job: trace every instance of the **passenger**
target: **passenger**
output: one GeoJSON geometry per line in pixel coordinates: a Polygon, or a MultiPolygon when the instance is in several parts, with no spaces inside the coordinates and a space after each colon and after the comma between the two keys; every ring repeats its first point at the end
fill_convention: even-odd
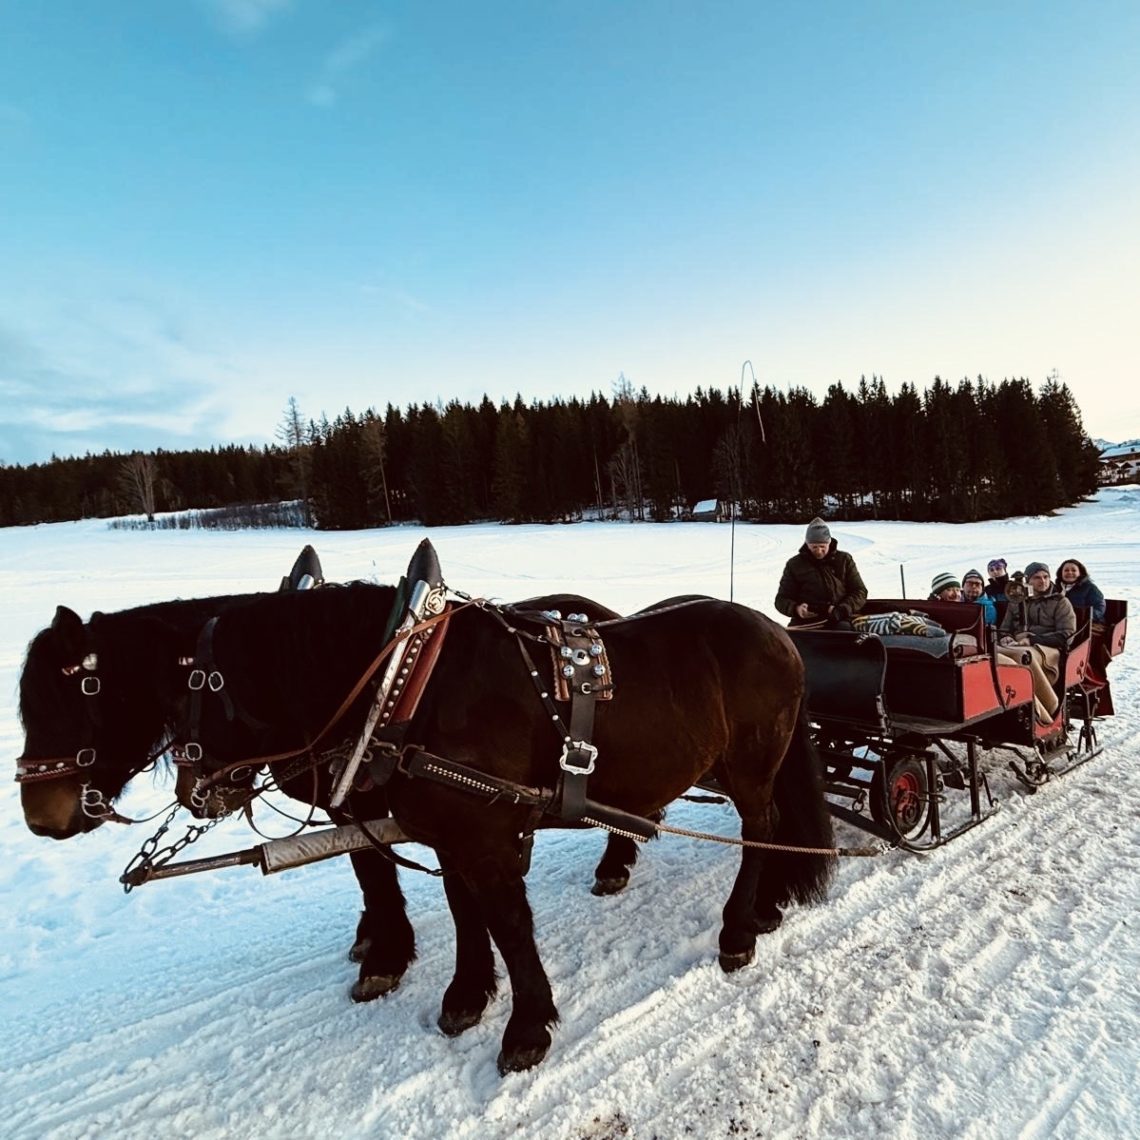
{"type": "Polygon", "coordinates": [[[977,604],[983,607],[985,625],[992,626],[997,624],[997,613],[996,604],[993,598],[985,592],[985,581],[981,573],[975,569],[970,569],[962,576],[962,598],[964,602],[977,604]]]}
{"type": "Polygon", "coordinates": [[[846,552],[839,551],[827,525],[821,518],[815,517],[807,527],[804,545],[785,565],[775,600],[775,608],[790,619],[789,627],[828,623],[832,626],[849,627],[850,620],[863,606],[867,597],[867,591],[852,556],[846,552]]]}
{"type": "Polygon", "coordinates": [[[1007,600],[1006,589],[1008,582],[1008,572],[1007,563],[1004,558],[995,558],[988,563],[987,570],[989,581],[985,587],[985,592],[995,603],[1007,600]]]}
{"type": "Polygon", "coordinates": [[[1043,562],[1032,562],[1026,567],[1025,577],[1029,592],[1024,601],[1010,602],[999,629],[999,654],[1016,657],[1016,651],[1009,654],[1002,651],[1028,650],[1030,657],[1029,663],[1033,672],[1037,717],[1041,723],[1051,723],[1057,713],[1059,700],[1053,686],[1059,675],[1060,652],[1067,647],[1076,631],[1076,620],[1072,605],[1066,597],[1051,592],[1051,580],[1048,568],[1043,562]]]}
{"type": "Polygon", "coordinates": [[[1105,616],[1105,599],[1103,593],[1090,578],[1084,564],[1075,559],[1067,559],[1060,564],[1057,570],[1054,592],[1064,594],[1073,606],[1087,606],[1091,611],[1092,622],[1104,624],[1105,616]]]}
{"type": "Polygon", "coordinates": [[[931,584],[931,591],[928,600],[935,601],[960,602],[962,598],[962,585],[953,575],[947,572],[942,572],[935,575],[931,584]]]}

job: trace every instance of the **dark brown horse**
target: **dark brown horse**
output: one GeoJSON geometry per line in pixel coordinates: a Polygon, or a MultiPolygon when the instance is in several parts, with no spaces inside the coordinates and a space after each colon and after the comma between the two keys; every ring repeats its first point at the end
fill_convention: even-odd
{"type": "MultiPolygon", "coordinates": [[[[25,821],[34,834],[62,840],[89,831],[109,820],[123,820],[112,808],[129,781],[165,751],[162,746],[173,730],[178,701],[186,687],[186,663],[193,657],[199,631],[212,616],[266,595],[248,593],[157,603],[108,614],[96,611],[87,624],[68,607],[59,606],[51,624],[30,642],[20,680],[20,714],[25,733],[25,748],[16,766],[25,821]]],[[[279,587],[281,592],[302,590],[324,582],[319,559],[312,547],[305,545],[279,587]]]]}
{"type": "MultiPolygon", "coordinates": [[[[641,817],[660,810],[704,777],[715,777],[742,816],[741,866],[722,913],[719,962],[727,972],[748,964],[758,935],[779,925],[781,904],[822,898],[832,867],[830,821],[803,711],[805,671],[786,633],[759,612],[711,598],[601,625],[615,688],[614,699],[598,704],[592,735],[599,757],[588,784],[589,801],[641,817]],[[770,842],[811,848],[809,853],[768,850],[770,842]]],[[[469,604],[451,616],[439,663],[412,722],[396,773],[383,788],[354,792],[349,805],[357,819],[370,818],[378,795],[408,836],[436,850],[456,928],[456,971],[443,999],[440,1028],[455,1035],[479,1021],[495,988],[492,938],[507,965],[514,999],[499,1058],[500,1071],[526,1069],[545,1057],[558,1016],[535,943],[524,884],[523,848],[535,827],[562,825],[552,808],[559,785],[565,726],[537,691],[550,686],[528,662],[502,613],[469,604]],[[431,770],[459,765],[459,780],[431,778],[431,770]]],[[[240,730],[216,703],[200,723],[200,742],[217,767],[314,745],[381,645],[395,599],[393,588],[353,584],[343,589],[262,601],[222,616],[214,630],[214,653],[231,701],[248,715],[240,730]]],[[[368,702],[367,690],[344,715],[358,725],[368,702]]]]}
{"type": "MultiPolygon", "coordinates": [[[[210,618],[265,596],[251,593],[152,604],[113,613],[95,613],[88,622],[61,605],[49,627],[38,633],[29,646],[20,682],[20,711],[26,742],[17,766],[25,823],[34,834],[60,840],[88,832],[108,821],[131,823],[114,808],[129,782],[158,758],[180,725],[189,670],[201,629],[210,618]]],[[[352,993],[355,1000],[369,1000],[395,989],[415,956],[415,942],[394,864],[371,850],[349,855],[362,893],[362,908],[350,957],[361,965],[352,993]]],[[[624,886],[637,852],[630,841],[614,836],[596,872],[595,893],[612,893],[624,886]]],[[[307,770],[284,782],[281,790],[300,802],[328,809],[328,775],[307,770]]],[[[575,595],[552,595],[520,603],[521,609],[563,607],[586,609],[595,617],[615,617],[615,613],[575,595]]],[[[294,591],[303,585],[303,576],[322,581],[316,554],[306,546],[281,588],[294,591]]],[[[216,806],[226,811],[243,799],[252,779],[220,796],[216,806]]]]}

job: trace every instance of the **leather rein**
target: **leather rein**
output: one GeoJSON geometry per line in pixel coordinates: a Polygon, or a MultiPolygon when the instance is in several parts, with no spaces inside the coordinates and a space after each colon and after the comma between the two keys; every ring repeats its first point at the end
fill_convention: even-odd
{"type": "MultiPolygon", "coordinates": [[[[310,758],[311,763],[301,767],[300,772],[318,761],[313,757],[317,746],[328,738],[384,663],[404,641],[440,625],[445,625],[460,610],[473,606],[484,607],[486,599],[479,598],[466,600],[397,633],[372,660],[319,732],[304,746],[231,762],[208,774],[201,774],[200,765],[203,755],[200,744],[192,740],[175,746],[175,765],[195,769],[198,776],[197,792],[201,793],[243,770],[254,770],[304,756],[310,758]]],[[[219,671],[211,674],[219,679],[208,684],[212,692],[221,693],[224,689],[224,679],[219,671]]]]}

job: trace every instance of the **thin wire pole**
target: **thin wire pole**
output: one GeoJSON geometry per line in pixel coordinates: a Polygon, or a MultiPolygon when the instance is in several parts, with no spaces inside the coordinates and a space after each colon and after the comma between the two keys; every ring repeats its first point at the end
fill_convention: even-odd
{"type": "MultiPolygon", "coordinates": [[[[732,493],[734,497],[730,501],[730,578],[729,601],[734,601],[735,532],[736,508],[736,499],[742,497],[739,466],[741,441],[740,432],[743,398],[742,394],[746,367],[751,373],[754,390],[757,384],[756,376],[750,358],[742,364],[740,385],[738,392],[738,412],[737,423],[736,454],[733,466],[733,481],[732,493]]],[[[760,426],[761,442],[766,442],[757,402],[757,418],[760,426]]]]}

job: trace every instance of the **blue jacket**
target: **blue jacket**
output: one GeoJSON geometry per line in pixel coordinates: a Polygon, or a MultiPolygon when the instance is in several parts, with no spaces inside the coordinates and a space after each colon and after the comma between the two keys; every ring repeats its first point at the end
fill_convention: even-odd
{"type": "Polygon", "coordinates": [[[984,611],[984,623],[987,625],[997,625],[997,611],[994,598],[984,592],[979,598],[974,599],[974,603],[983,607],[984,611]]]}
{"type": "Polygon", "coordinates": [[[1102,592],[1091,579],[1086,576],[1080,578],[1063,592],[1072,605],[1089,607],[1092,612],[1091,616],[1093,621],[1102,623],[1105,618],[1105,599],[1102,592]]]}

